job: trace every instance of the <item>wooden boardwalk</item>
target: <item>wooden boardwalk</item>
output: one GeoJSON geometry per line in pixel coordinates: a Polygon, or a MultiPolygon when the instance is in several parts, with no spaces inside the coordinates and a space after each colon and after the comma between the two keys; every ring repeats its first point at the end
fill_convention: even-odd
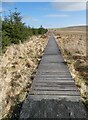
{"type": "Polygon", "coordinates": [[[54,37],[52,36],[51,36],[46,47],[44,54],[38,68],[36,75],[34,79],[28,96],[23,105],[22,110],[20,114],[20,118],[25,118],[23,119],[30,118],[86,118],[86,113],[83,105],[80,100],[80,95],[79,90],[78,90],[70,73],[67,66],[64,61],[63,57],[62,57],[59,49],[54,37]],[[78,110],[79,112],[76,111],[78,110]]]}

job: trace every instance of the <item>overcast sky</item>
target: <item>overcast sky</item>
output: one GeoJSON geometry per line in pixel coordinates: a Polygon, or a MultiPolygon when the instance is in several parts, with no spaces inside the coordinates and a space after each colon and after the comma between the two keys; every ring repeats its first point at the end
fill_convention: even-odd
{"type": "Polygon", "coordinates": [[[9,14],[9,10],[14,11],[14,8],[17,8],[19,12],[21,12],[22,17],[23,15],[23,22],[24,22],[28,25],[32,27],[40,27],[38,26],[42,25],[47,28],[58,28],[63,27],[70,26],[85,25],[86,23],[86,2],[73,2],[70,0],[70,2],[64,2],[65,1],[67,0],[63,0],[63,2],[62,2],[59,1],[61,0],[58,0],[59,2],[14,2],[16,0],[13,0],[13,2],[4,2],[2,4],[2,9],[0,5],[0,12],[4,13],[3,14],[3,16],[5,16],[9,14]]]}

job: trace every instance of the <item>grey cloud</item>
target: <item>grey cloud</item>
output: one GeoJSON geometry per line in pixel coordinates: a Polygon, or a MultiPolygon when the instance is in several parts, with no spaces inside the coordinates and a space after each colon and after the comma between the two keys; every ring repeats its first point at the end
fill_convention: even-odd
{"type": "Polygon", "coordinates": [[[55,2],[51,3],[54,8],[62,11],[73,11],[86,10],[86,3],[84,2],[55,2]]]}

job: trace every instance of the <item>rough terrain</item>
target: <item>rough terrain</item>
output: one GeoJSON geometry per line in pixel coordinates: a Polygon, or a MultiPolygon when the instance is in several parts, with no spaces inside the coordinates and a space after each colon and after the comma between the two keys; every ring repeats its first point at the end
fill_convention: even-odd
{"type": "Polygon", "coordinates": [[[19,45],[14,45],[14,44],[8,47],[7,48],[6,52],[0,56],[0,99],[0,119],[6,117],[9,113],[10,112],[11,114],[11,108],[12,108],[17,104],[23,101],[24,100],[31,85],[33,79],[33,75],[37,67],[43,53],[43,51],[47,43],[47,36],[37,36],[39,37],[34,36],[30,38],[26,41],[26,42],[18,44],[19,45]]]}
{"type": "Polygon", "coordinates": [[[86,37],[86,28],[84,27],[75,27],[71,28],[59,29],[54,30],[54,29],[50,31],[53,31],[55,35],[55,39],[56,38],[61,51],[65,60],[65,62],[66,62],[73,77],[74,79],[75,77],[75,82],[79,89],[81,94],[82,100],[87,103],[88,103],[88,67],[86,53],[87,48],[86,37]]]}

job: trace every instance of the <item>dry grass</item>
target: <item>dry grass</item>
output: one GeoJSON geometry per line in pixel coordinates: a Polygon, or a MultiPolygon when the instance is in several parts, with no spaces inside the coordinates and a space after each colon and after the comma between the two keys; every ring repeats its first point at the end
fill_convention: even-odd
{"type": "Polygon", "coordinates": [[[79,90],[80,90],[81,96],[83,101],[88,102],[88,67],[86,53],[86,32],[84,28],[83,30],[77,29],[78,30],[74,29],[75,30],[71,29],[66,29],[66,28],[62,30],[57,29],[59,30],[51,30],[54,32],[55,36],[56,39],[60,48],[62,53],[65,60],[68,64],[69,69],[72,75],[75,80],[75,84],[77,85],[79,90]]]}
{"type": "Polygon", "coordinates": [[[34,36],[27,41],[21,44],[17,45],[11,45],[11,46],[7,48],[6,52],[1,56],[0,57],[0,63],[1,61],[0,68],[0,111],[1,109],[0,115],[0,119],[4,117],[8,114],[12,107],[16,105],[16,102],[22,102],[25,98],[30,87],[33,79],[33,77],[32,75],[36,68],[40,60],[41,55],[42,56],[44,48],[45,48],[47,41],[47,37],[41,36],[38,37],[34,36]]]}

